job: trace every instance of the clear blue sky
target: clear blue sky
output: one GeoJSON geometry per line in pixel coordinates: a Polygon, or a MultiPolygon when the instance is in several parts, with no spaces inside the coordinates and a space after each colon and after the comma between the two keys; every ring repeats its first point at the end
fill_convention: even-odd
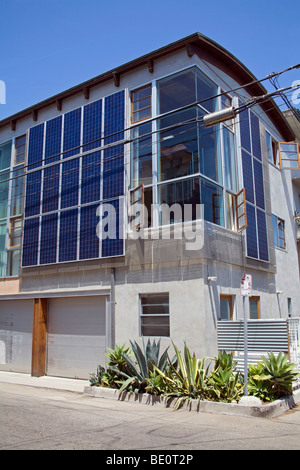
{"type": "MultiPolygon", "coordinates": [[[[6,104],[0,104],[0,120],[36,103],[122,64],[193,33],[199,32],[219,43],[239,59],[259,79],[274,71],[279,71],[300,62],[300,33],[299,22],[300,0],[250,0],[216,0],[212,1],[194,0],[0,0],[0,79],[6,83],[6,104]]],[[[300,80],[300,68],[281,77],[279,86],[290,86],[294,80],[300,80]]],[[[273,90],[272,86],[265,83],[267,90],[273,90]]]]}

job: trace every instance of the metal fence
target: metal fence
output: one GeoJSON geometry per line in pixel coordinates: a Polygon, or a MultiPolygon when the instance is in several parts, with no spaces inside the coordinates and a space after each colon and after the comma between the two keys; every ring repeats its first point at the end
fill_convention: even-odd
{"type": "MultiPolygon", "coordinates": [[[[248,359],[249,364],[258,362],[262,355],[267,355],[268,351],[276,353],[282,352],[288,355],[290,362],[296,363],[300,371],[300,318],[290,318],[288,319],[275,319],[271,320],[260,319],[247,321],[248,339],[247,343],[248,359]]],[[[233,351],[235,358],[238,363],[238,369],[243,369],[244,365],[244,320],[238,321],[218,321],[218,350],[233,351]]]]}

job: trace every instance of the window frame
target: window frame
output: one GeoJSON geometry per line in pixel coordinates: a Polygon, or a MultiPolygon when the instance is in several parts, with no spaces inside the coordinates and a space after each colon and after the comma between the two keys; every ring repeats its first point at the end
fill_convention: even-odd
{"type": "Polygon", "coordinates": [[[163,337],[168,338],[171,336],[170,333],[170,297],[169,292],[149,292],[147,293],[143,293],[139,294],[139,335],[142,337],[163,337]],[[167,326],[168,334],[162,334],[158,331],[158,333],[149,335],[150,334],[144,334],[143,327],[146,327],[143,324],[143,317],[160,317],[160,318],[164,317],[168,317],[168,325],[155,325],[154,328],[158,329],[162,326],[165,327],[167,326]],[[143,307],[152,306],[160,307],[160,305],[167,306],[168,312],[166,313],[143,313],[143,307]],[[167,303],[144,303],[143,305],[142,298],[145,297],[151,297],[155,299],[156,295],[158,297],[166,296],[168,300],[167,299],[167,303]]]}
{"type": "Polygon", "coordinates": [[[26,133],[15,138],[14,149],[14,166],[16,166],[25,162],[26,157],[27,143],[27,137],[26,133]],[[24,138],[26,142],[19,147],[17,145],[18,140],[24,138]],[[17,149],[21,147],[21,146],[23,147],[24,145],[24,151],[19,153],[17,153],[17,149]],[[17,157],[21,155],[25,155],[24,156],[23,160],[19,161],[17,161],[17,157]]]}
{"type": "Polygon", "coordinates": [[[278,159],[279,151],[279,143],[271,134],[267,129],[266,132],[266,141],[267,151],[268,161],[274,165],[274,166],[278,167],[278,163],[279,157],[278,159]],[[268,143],[267,134],[269,137],[271,146],[269,147],[268,148],[268,143]],[[270,153],[271,151],[271,155],[270,153]]]}
{"type": "Polygon", "coordinates": [[[233,321],[233,308],[234,300],[233,295],[225,294],[220,294],[220,321],[233,321]],[[227,320],[222,320],[221,315],[221,300],[227,300],[229,301],[230,313],[230,318],[227,320]]]}
{"type": "Polygon", "coordinates": [[[274,214],[272,214],[272,220],[273,236],[274,244],[275,248],[285,251],[286,251],[286,247],[285,226],[285,220],[281,218],[274,214]],[[276,220],[276,233],[274,233],[274,232],[275,218],[276,220]],[[283,228],[279,227],[280,222],[281,223],[282,223],[283,228]],[[284,241],[281,245],[280,240],[284,241]],[[279,235],[281,234],[282,236],[279,235]],[[276,234],[276,239],[275,237],[276,234]]]}
{"type": "Polygon", "coordinates": [[[151,118],[152,116],[152,83],[149,83],[145,85],[136,89],[132,90],[130,95],[131,97],[131,124],[136,124],[144,121],[151,118]],[[140,119],[134,119],[134,114],[146,109],[150,109],[150,115],[144,118],[140,119]],[[150,98],[150,105],[134,110],[134,104],[146,99],[146,98],[150,98]],[[142,98],[134,100],[134,94],[148,88],[150,89],[150,94],[142,98]]]}
{"type": "Polygon", "coordinates": [[[260,296],[250,296],[249,299],[249,319],[251,319],[251,311],[250,302],[256,302],[257,308],[257,318],[254,319],[260,319],[261,317],[261,311],[260,300],[260,296]]]}

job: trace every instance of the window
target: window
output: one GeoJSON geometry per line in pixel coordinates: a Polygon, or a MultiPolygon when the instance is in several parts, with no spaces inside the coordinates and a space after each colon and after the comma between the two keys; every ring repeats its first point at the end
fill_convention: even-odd
{"type": "Polygon", "coordinates": [[[220,295],[220,320],[223,321],[228,321],[233,320],[233,297],[230,295],[220,295]]]}
{"type": "Polygon", "coordinates": [[[147,185],[152,184],[152,133],[151,135],[152,128],[152,124],[151,122],[145,123],[132,129],[131,134],[132,143],[131,146],[131,152],[132,156],[131,161],[131,188],[135,188],[141,184],[147,185]]]}
{"type": "Polygon", "coordinates": [[[196,108],[169,115],[159,120],[160,136],[160,153],[159,168],[160,166],[159,177],[160,181],[173,179],[199,172],[198,143],[198,136],[196,120],[197,114],[196,108]]]}
{"type": "Polygon", "coordinates": [[[256,296],[252,296],[254,297],[249,297],[249,311],[250,309],[249,315],[250,319],[259,319],[260,317],[260,297],[256,296]]]}
{"type": "Polygon", "coordinates": [[[26,140],[26,134],[15,139],[15,155],[14,164],[16,165],[25,161],[26,140]]]}
{"type": "Polygon", "coordinates": [[[292,317],[292,300],[291,298],[287,298],[288,315],[290,317],[292,317]]]}
{"type": "Polygon", "coordinates": [[[278,248],[282,249],[286,249],[285,232],[285,220],[281,219],[275,215],[272,215],[273,234],[274,242],[275,247],[278,248]]]}
{"type": "Polygon", "coordinates": [[[278,149],[278,144],[266,130],[267,153],[269,161],[275,165],[277,165],[278,157],[277,159],[278,149]]]}
{"type": "Polygon", "coordinates": [[[150,118],[152,114],[151,97],[152,99],[152,89],[151,85],[147,85],[147,86],[140,88],[131,92],[131,122],[134,123],[150,118]]]}
{"type": "Polygon", "coordinates": [[[169,306],[169,294],[165,293],[160,294],[144,294],[140,295],[140,300],[141,336],[170,336],[170,329],[169,306]]]}
{"type": "Polygon", "coordinates": [[[11,218],[10,222],[9,241],[9,248],[18,248],[20,247],[21,239],[22,219],[22,217],[18,217],[14,218],[11,218]]]}
{"type": "Polygon", "coordinates": [[[162,114],[199,102],[203,108],[209,112],[215,111],[217,101],[215,97],[217,94],[217,86],[212,81],[196,68],[192,68],[163,79],[159,81],[158,93],[159,97],[159,113],[162,114]]]}
{"type": "Polygon", "coordinates": [[[299,169],[300,167],[300,163],[299,144],[294,142],[280,142],[279,145],[279,152],[280,168],[285,169],[299,169]]]}

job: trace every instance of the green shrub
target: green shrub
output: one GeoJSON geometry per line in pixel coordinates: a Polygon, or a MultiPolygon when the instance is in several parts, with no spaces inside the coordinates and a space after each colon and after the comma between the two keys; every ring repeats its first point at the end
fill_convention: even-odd
{"type": "Polygon", "coordinates": [[[160,357],[160,339],[156,344],[155,340],[151,343],[149,338],[146,347],[143,339],[143,351],[135,340],[134,343],[130,341],[132,349],[136,362],[125,353],[121,354],[126,364],[126,371],[119,371],[122,378],[119,382],[121,386],[120,391],[126,390],[133,391],[136,393],[142,393],[146,391],[146,388],[149,384],[148,380],[151,373],[153,378],[154,378],[153,374],[156,366],[157,367],[164,372],[168,362],[167,348],[160,357]]]}
{"type": "Polygon", "coordinates": [[[288,357],[281,352],[276,356],[273,352],[269,352],[268,357],[262,356],[260,361],[255,368],[249,369],[251,376],[249,379],[249,394],[261,397],[265,401],[269,401],[280,398],[293,392],[293,381],[299,374],[296,368],[296,364],[288,362],[288,357]]]}
{"type": "Polygon", "coordinates": [[[205,398],[205,392],[207,388],[208,376],[208,367],[204,369],[204,361],[209,358],[204,358],[201,360],[196,358],[195,354],[192,355],[185,342],[184,349],[184,355],[183,358],[177,347],[173,343],[177,361],[177,367],[171,363],[167,374],[157,368],[156,369],[157,373],[161,376],[165,385],[165,395],[170,398],[176,398],[175,406],[176,410],[184,401],[188,400],[205,398]]]}

